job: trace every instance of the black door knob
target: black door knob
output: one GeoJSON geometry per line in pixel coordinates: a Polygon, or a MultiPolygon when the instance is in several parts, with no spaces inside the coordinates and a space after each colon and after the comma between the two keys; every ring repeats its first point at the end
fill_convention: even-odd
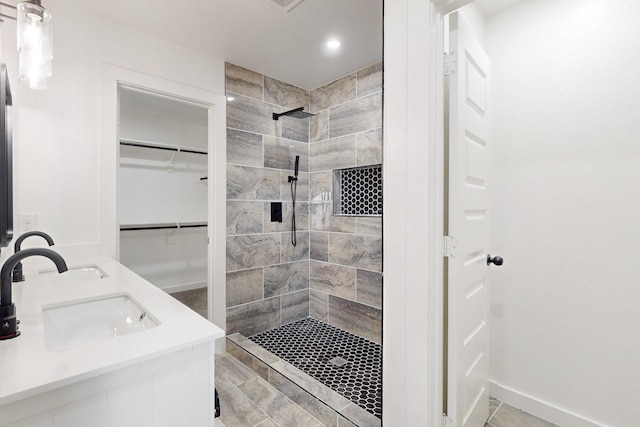
{"type": "Polygon", "coordinates": [[[498,256],[493,257],[492,258],[490,254],[488,255],[487,256],[487,265],[489,265],[492,263],[497,266],[501,266],[502,265],[504,261],[502,257],[498,256]]]}

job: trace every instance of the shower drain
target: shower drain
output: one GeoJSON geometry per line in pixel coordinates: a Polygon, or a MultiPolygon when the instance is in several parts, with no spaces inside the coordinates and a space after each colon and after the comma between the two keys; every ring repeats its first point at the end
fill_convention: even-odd
{"type": "Polygon", "coordinates": [[[338,356],[330,360],[329,363],[333,364],[334,366],[341,367],[348,363],[349,363],[349,361],[343,358],[338,356]]]}

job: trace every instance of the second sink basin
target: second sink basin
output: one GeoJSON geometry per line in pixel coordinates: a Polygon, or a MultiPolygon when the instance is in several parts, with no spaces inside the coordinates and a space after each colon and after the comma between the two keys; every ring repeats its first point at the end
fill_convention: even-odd
{"type": "MultiPolygon", "coordinates": [[[[96,265],[86,265],[84,266],[69,266],[68,271],[64,273],[64,279],[66,280],[71,278],[75,278],[80,280],[84,280],[101,279],[107,277],[109,277],[101,268],[96,265]]],[[[38,273],[54,277],[58,277],[59,273],[54,269],[49,269],[45,270],[42,270],[38,273]]]]}
{"type": "Polygon", "coordinates": [[[126,293],[107,295],[90,299],[73,301],[42,306],[43,319],[46,345],[48,350],[55,351],[64,351],[93,341],[109,339],[119,336],[141,331],[158,326],[160,322],[151,315],[145,308],[126,293]]]}

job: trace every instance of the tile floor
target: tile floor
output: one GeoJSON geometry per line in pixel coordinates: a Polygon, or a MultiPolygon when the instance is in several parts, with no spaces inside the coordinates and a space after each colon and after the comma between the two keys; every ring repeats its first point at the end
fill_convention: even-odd
{"type": "Polygon", "coordinates": [[[512,406],[506,404],[490,396],[490,417],[484,427],[558,427],[557,425],[525,412],[512,406]]]}
{"type": "Polygon", "coordinates": [[[215,427],[324,427],[322,423],[277,390],[257,374],[228,354],[216,355],[215,363],[216,387],[219,394],[221,409],[221,416],[216,419],[215,427]]]}
{"type": "MultiPolygon", "coordinates": [[[[228,354],[217,355],[215,361],[216,387],[218,391],[221,403],[221,416],[215,420],[215,427],[323,427],[323,424],[289,399],[264,380],[256,373],[228,354]]],[[[490,397],[490,416],[484,427],[559,427],[554,424],[520,410],[490,397]]]]}
{"type": "Polygon", "coordinates": [[[203,317],[207,318],[208,307],[207,306],[207,288],[201,288],[197,289],[173,293],[169,294],[198,313],[203,317]]]}

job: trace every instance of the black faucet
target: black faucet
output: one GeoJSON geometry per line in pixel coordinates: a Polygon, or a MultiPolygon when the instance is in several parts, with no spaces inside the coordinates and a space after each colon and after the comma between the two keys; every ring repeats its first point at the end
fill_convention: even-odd
{"type": "MultiPolygon", "coordinates": [[[[46,233],[39,231],[32,231],[22,234],[15,242],[14,249],[14,253],[20,252],[22,242],[27,238],[31,236],[39,236],[45,239],[49,246],[53,246],[54,242],[52,238],[46,233]]],[[[18,262],[13,271],[12,276],[12,282],[20,282],[25,280],[22,264],[21,262],[18,262]]]]}
{"type": "Polygon", "coordinates": [[[20,335],[17,324],[19,323],[16,318],[16,308],[12,301],[12,282],[11,278],[13,269],[22,259],[33,256],[43,256],[48,258],[54,262],[59,273],[65,272],[68,269],[65,261],[59,254],[49,249],[43,248],[35,248],[31,249],[26,249],[15,253],[6,260],[0,271],[0,340],[14,338],[20,335]]]}

